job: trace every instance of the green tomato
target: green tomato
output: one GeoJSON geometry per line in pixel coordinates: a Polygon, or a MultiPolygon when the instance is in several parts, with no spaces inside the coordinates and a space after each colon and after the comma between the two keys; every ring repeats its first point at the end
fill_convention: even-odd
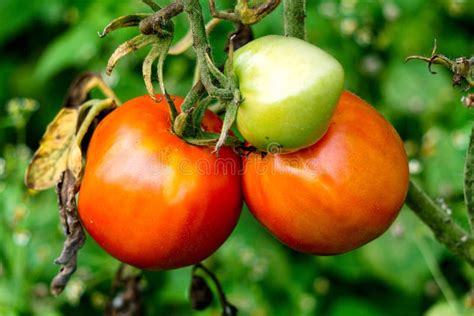
{"type": "Polygon", "coordinates": [[[263,151],[292,152],[310,146],[318,141],[326,132],[343,88],[344,76],[343,68],[336,59],[321,49],[302,40],[290,37],[271,35],[254,40],[235,52],[233,65],[243,100],[238,110],[236,122],[238,129],[247,142],[263,151]]]}

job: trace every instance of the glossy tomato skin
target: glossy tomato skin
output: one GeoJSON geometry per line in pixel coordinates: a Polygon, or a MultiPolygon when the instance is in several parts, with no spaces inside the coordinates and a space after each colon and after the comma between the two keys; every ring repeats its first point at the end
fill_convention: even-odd
{"type": "Polygon", "coordinates": [[[343,89],[344,75],[343,69],[339,62],[326,52],[300,39],[274,35],[270,35],[255,40],[247,44],[236,52],[233,63],[243,100],[239,107],[236,122],[238,130],[248,142],[262,151],[269,151],[277,147],[284,152],[292,152],[312,145],[324,135],[343,89]]]}
{"type": "Polygon", "coordinates": [[[328,130],[324,137],[313,146],[291,154],[267,155],[263,158],[257,154],[251,154],[244,162],[243,184],[245,200],[254,216],[277,238],[295,250],[312,254],[329,255],[347,252],[373,240],[385,231],[395,219],[404,202],[407,191],[409,174],[407,160],[402,141],[392,126],[372,107],[356,96],[348,92],[343,92],[328,130]]]}
{"type": "MultiPolygon", "coordinates": [[[[228,237],[237,223],[242,204],[240,158],[229,148],[222,148],[218,157],[211,153],[212,149],[190,145],[172,133],[168,107],[165,101],[154,103],[147,95],[128,101],[106,117],[98,126],[94,132],[88,149],[86,167],[79,194],[78,208],[82,223],[94,240],[111,255],[124,262],[140,268],[156,270],[177,268],[197,263],[212,254],[228,237]]],[[[221,125],[218,117],[208,112],[202,125],[208,130],[217,132],[221,125]]],[[[183,100],[176,97],[175,101],[179,106],[183,100]]]]}

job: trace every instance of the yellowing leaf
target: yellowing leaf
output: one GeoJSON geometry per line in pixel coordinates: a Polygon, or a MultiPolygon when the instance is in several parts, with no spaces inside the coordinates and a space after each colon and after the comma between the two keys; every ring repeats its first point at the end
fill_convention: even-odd
{"type": "Polygon", "coordinates": [[[29,189],[44,190],[53,187],[59,179],[61,174],[66,168],[70,146],[75,138],[76,127],[78,118],[78,110],[69,108],[63,108],[49,125],[40,143],[40,147],[35,153],[26,172],[25,182],[29,189]]]}
{"type": "Polygon", "coordinates": [[[82,152],[79,146],[76,142],[73,142],[70,147],[67,164],[68,169],[72,172],[75,178],[76,179],[80,179],[83,165],[82,162],[82,152]]]}

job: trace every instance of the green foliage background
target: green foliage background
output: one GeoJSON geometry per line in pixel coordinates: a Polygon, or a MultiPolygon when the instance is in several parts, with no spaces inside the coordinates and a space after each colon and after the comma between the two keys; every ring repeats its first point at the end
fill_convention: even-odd
{"type": "MultiPolygon", "coordinates": [[[[69,0],[29,1],[1,0],[0,5],[0,220],[0,315],[96,315],[102,312],[118,262],[108,256],[89,238],[79,257],[79,267],[66,290],[58,299],[48,293],[48,284],[59,268],[51,263],[61,250],[63,237],[58,218],[54,192],[31,193],[23,184],[24,169],[46,126],[58,110],[71,80],[82,71],[89,70],[103,73],[108,57],[116,46],[138,32],[133,29],[120,30],[101,40],[97,34],[113,17],[150,10],[138,0],[69,0]],[[14,105],[8,101],[15,97],[27,97],[38,101],[38,109],[14,105]]],[[[370,102],[390,120],[404,139],[409,156],[412,173],[432,195],[449,204],[455,218],[467,227],[462,196],[463,161],[474,112],[464,109],[459,101],[462,93],[451,87],[450,73],[440,69],[438,75],[430,75],[425,64],[418,62],[404,63],[404,57],[413,54],[430,55],[434,37],[438,40],[439,52],[451,57],[470,56],[474,53],[474,2],[470,0],[379,0],[310,0],[308,4],[308,40],[333,54],[343,64],[347,75],[345,86],[370,102]]],[[[455,258],[434,240],[431,232],[405,207],[396,222],[381,238],[351,253],[332,257],[314,257],[293,252],[272,238],[245,209],[237,228],[229,240],[205,263],[219,275],[231,302],[238,306],[242,315],[326,315],[335,316],[358,315],[424,315],[429,316],[472,315],[466,304],[474,274],[466,264],[455,258]]],[[[147,315],[220,315],[217,303],[207,312],[191,312],[187,297],[190,268],[166,272],[146,273],[144,301],[147,315]]],[[[143,51],[123,59],[108,81],[123,101],[146,93],[140,71],[143,51]]],[[[170,56],[166,62],[166,84],[171,93],[184,95],[191,85],[195,57],[191,49],[179,56],[170,56]]],[[[281,7],[253,28],[257,37],[267,34],[283,34],[281,7]]],[[[232,26],[223,22],[211,36],[216,60],[223,62],[223,46],[232,26]]],[[[176,40],[187,32],[187,20],[181,16],[176,19],[176,40]]],[[[233,1],[217,1],[220,8],[227,8],[233,1]]]]}

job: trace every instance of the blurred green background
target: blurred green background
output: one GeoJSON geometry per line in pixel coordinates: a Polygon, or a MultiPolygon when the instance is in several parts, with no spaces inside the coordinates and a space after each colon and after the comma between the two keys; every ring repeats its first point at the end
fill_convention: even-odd
{"type": "MultiPolygon", "coordinates": [[[[118,262],[108,256],[89,238],[79,256],[78,269],[64,293],[56,299],[49,294],[49,283],[59,268],[52,263],[61,250],[63,239],[53,190],[34,194],[27,191],[23,183],[24,172],[29,159],[48,123],[59,109],[69,84],[76,75],[87,70],[103,73],[108,57],[117,45],[137,33],[137,29],[123,29],[101,39],[96,35],[113,17],[150,10],[138,0],[69,0],[29,1],[1,0],[0,5],[0,195],[0,315],[94,315],[102,313],[118,262]],[[22,106],[10,100],[17,97],[37,100],[37,106],[22,106]]],[[[451,57],[470,56],[474,53],[474,1],[376,0],[309,0],[308,5],[308,40],[333,54],[343,65],[347,75],[345,86],[370,102],[390,120],[404,139],[409,156],[411,172],[439,203],[448,203],[455,218],[467,228],[462,193],[463,162],[474,113],[460,105],[461,92],[451,87],[451,77],[447,70],[438,69],[438,75],[429,74],[426,64],[419,62],[404,63],[404,57],[413,54],[429,55],[436,37],[439,52],[451,57]]],[[[399,218],[381,238],[353,252],[335,257],[308,256],[294,252],[273,239],[245,210],[237,228],[229,240],[206,263],[221,279],[229,299],[240,309],[240,315],[327,315],[331,316],[422,315],[431,316],[474,315],[474,310],[467,310],[474,273],[466,264],[454,257],[435,241],[430,231],[405,207],[399,218]]],[[[188,302],[187,289],[190,282],[190,268],[146,274],[144,284],[144,303],[146,315],[220,315],[217,302],[206,312],[193,312],[188,302]]],[[[105,78],[123,101],[146,93],[140,70],[144,52],[137,52],[120,61],[113,75],[105,78]]],[[[184,95],[191,85],[195,59],[192,49],[179,56],[169,56],[165,66],[165,80],[170,93],[184,95]]],[[[253,28],[257,37],[267,34],[282,34],[282,6],[253,28]]],[[[222,63],[224,42],[232,26],[223,22],[211,36],[215,57],[222,63]]],[[[184,16],[176,18],[176,41],[187,32],[187,22],[184,16]]],[[[232,1],[217,1],[219,8],[228,8],[232,1]]]]}

